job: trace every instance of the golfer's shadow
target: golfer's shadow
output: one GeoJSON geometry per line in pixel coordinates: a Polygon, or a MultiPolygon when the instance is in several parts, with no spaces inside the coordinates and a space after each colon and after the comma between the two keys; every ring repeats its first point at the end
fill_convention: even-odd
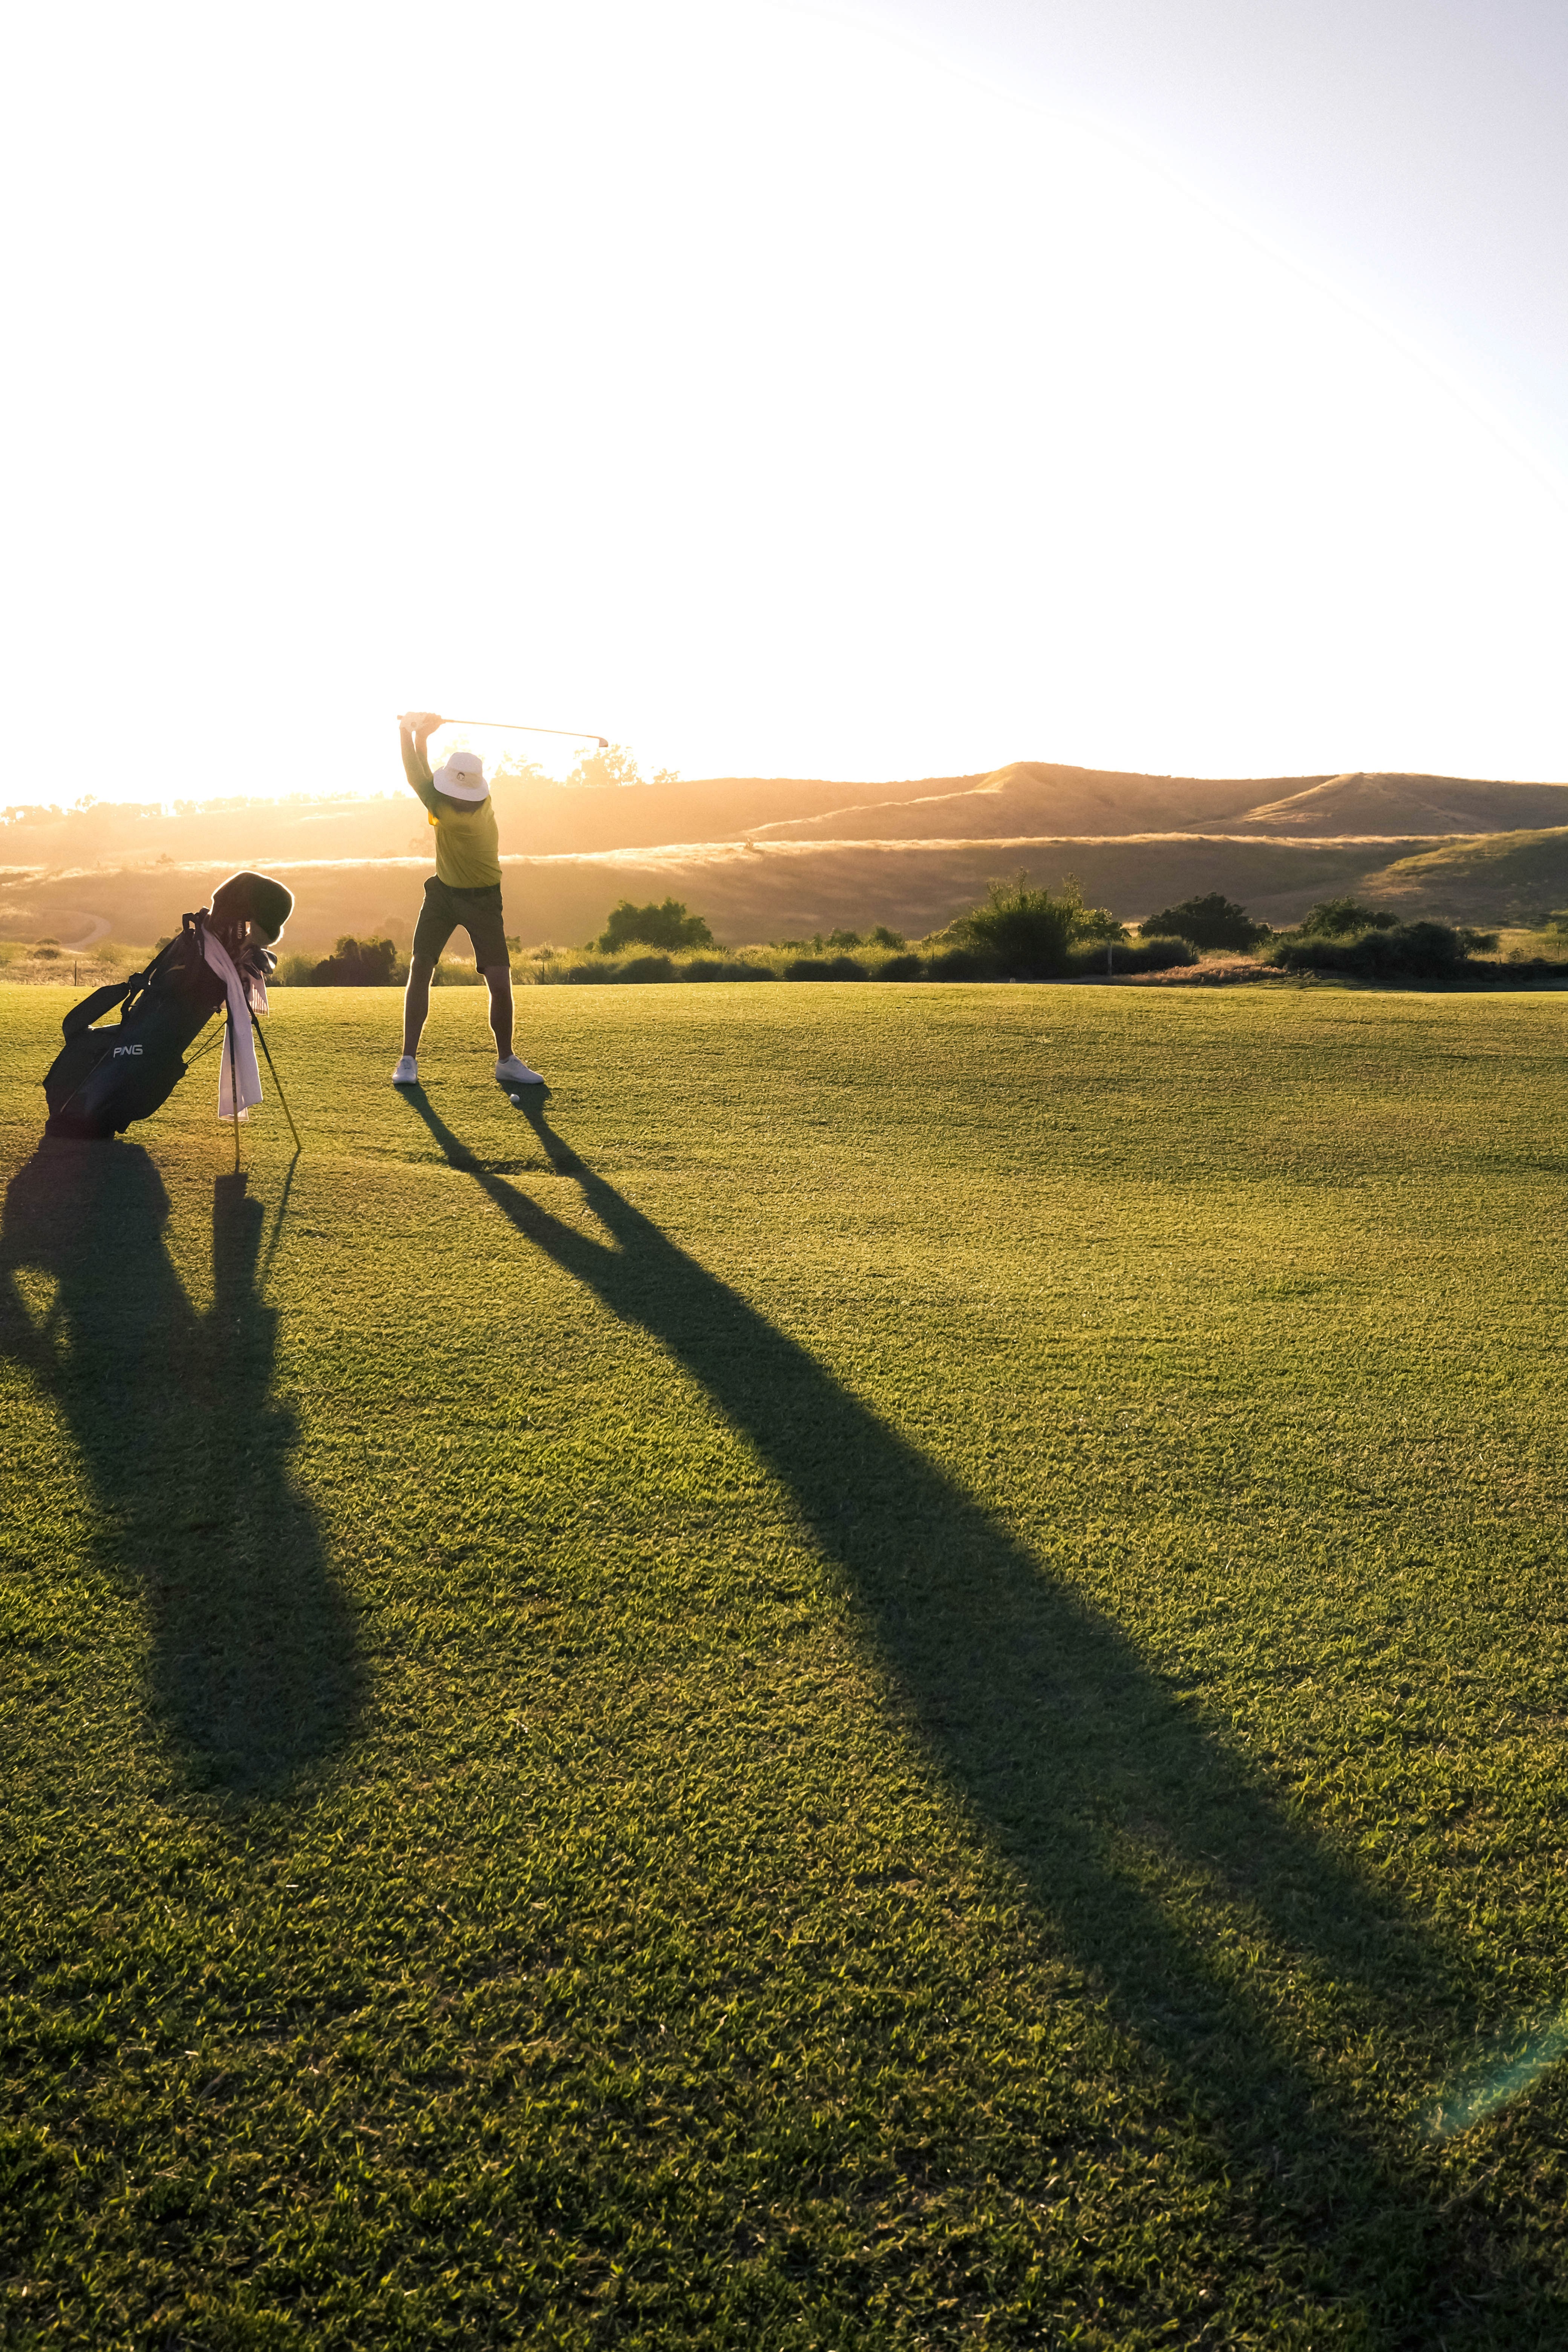
{"type": "MultiPolygon", "coordinates": [[[[1173,2079],[1177,2102],[1239,2179],[1262,2226],[1309,2251],[1325,2299],[1353,2304],[1377,2345],[1475,2342],[1455,2294],[1519,2294],[1505,2249],[1477,2272],[1466,2227],[1445,2218],[1425,2186],[1414,2128],[1404,2163],[1381,2146],[1349,2090],[1356,2037],[1380,2032],[1432,2060],[1466,2033],[1452,1958],[1436,1936],[1279,1811],[1278,1802],[1147,1667],[1115,1625],[1052,1578],[1041,1562],[909,1442],[844,1390],[819,1363],[677,1245],[571,1151],[533,1102],[524,1107],[555,1171],[574,1180],[609,1243],[567,1225],[478,1160],[420,1095],[408,1096],[453,1166],[468,1172],[526,1239],[677,1359],[789,1493],[824,1555],[839,1565],[895,1687],[900,1716],[1027,1883],[1047,1944],[1065,1948],[1173,2079]],[[1239,1954],[1261,1937],[1297,1970],[1292,1996],[1273,2001],[1269,1969],[1252,1975],[1239,1954]],[[1227,1951],[1191,1929],[1216,1903],[1227,1924],[1227,1951]]],[[[1532,2315],[1550,2339],[1551,2291],[1532,2285],[1532,2315]]]]}
{"type": "Polygon", "coordinates": [[[0,1234],[0,1348],[29,1367],[64,1416],[93,1495],[93,1562],[135,1588],[150,1617],[153,1709],[186,1780],[240,1793],[276,1792],[348,1735],[358,1709],[361,1679],[353,1620],[332,1574],[314,1512],[290,1475],[294,1417],[272,1394],[279,1314],[261,1298],[255,1277],[266,1212],[237,1175],[215,1182],[212,1216],[213,1304],[204,1316],[194,1307],[164,1243],[170,1201],[155,1165],[139,1145],[45,1141],[9,1185],[0,1234]]]}

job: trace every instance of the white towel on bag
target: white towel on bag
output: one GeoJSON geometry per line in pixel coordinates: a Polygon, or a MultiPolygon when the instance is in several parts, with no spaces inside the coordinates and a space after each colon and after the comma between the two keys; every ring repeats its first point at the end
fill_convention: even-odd
{"type": "Polygon", "coordinates": [[[247,992],[246,981],[223,945],[203,926],[202,940],[205,961],[226,985],[229,1036],[225,1039],[220,1055],[219,1116],[224,1119],[237,1117],[236,1083],[237,1079],[237,1116],[242,1118],[263,1098],[250,1017],[252,1008],[259,1013],[268,1010],[265,985],[253,980],[247,992]]]}

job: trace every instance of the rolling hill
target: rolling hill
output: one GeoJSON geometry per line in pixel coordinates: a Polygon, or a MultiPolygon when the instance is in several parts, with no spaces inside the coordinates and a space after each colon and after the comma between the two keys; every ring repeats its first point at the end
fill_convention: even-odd
{"type": "MultiPolygon", "coordinates": [[[[887,922],[913,937],[940,927],[983,896],[991,879],[1020,869],[1051,886],[1074,872],[1091,900],[1135,916],[1189,895],[1219,887],[1273,921],[1292,919],[1317,898],[1366,888],[1388,845],[1297,845],[1179,835],[1093,842],[1068,837],[980,840],[715,843],[570,856],[503,858],[509,928],[526,943],[579,944],[599,929],[614,903],[673,896],[705,913],[719,938],[735,944],[887,922]]],[[[9,938],[54,937],[68,946],[94,933],[140,942],[168,933],[184,908],[203,904],[233,865],[232,859],[15,880],[0,890],[0,923],[9,938]]],[[[267,862],[297,895],[287,946],[324,952],[341,933],[386,935],[407,947],[429,861],[409,858],[267,862]]]]}
{"type": "Polygon", "coordinates": [[[1524,830],[1442,843],[1394,861],[1368,881],[1367,891],[1384,905],[1426,910],[1457,919],[1483,919],[1490,923],[1531,923],[1550,909],[1568,906],[1568,826],[1542,830],[1524,830]]]}
{"type": "MultiPolygon", "coordinates": [[[[1131,919],[1194,893],[1220,888],[1276,925],[1294,919],[1317,898],[1350,890],[1380,903],[1489,922],[1523,920],[1568,899],[1568,786],[1358,772],[1323,778],[1215,780],[1145,776],[1021,761],[987,774],[875,786],[799,779],[717,779],[592,792],[501,778],[497,785],[510,929],[527,943],[576,944],[596,931],[617,898],[674,896],[699,908],[731,943],[885,922],[913,936],[943,925],[1000,875],[1024,869],[1038,883],[1077,874],[1089,898],[1131,919]]],[[[433,845],[416,803],[399,793],[377,800],[212,802],[162,812],[113,805],[15,814],[0,830],[0,939],[117,937],[139,943],[163,934],[241,864],[277,872],[297,892],[289,945],[323,952],[343,931],[384,933],[406,947],[433,845]]]]}
{"type": "Polygon", "coordinates": [[[1152,777],[1020,761],[979,779],[936,784],[782,818],[753,829],[758,838],[1125,837],[1139,834],[1219,833],[1323,841],[1361,837],[1388,841],[1459,834],[1488,834],[1511,825],[1568,824],[1568,787],[1396,775],[1346,774],[1324,779],[1222,781],[1152,777]]]}

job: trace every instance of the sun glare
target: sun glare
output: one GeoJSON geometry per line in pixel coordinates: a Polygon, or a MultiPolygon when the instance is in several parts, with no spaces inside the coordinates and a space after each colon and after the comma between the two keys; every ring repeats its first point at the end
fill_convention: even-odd
{"type": "Polygon", "coordinates": [[[1449,2089],[1426,2120],[1429,2137],[1440,2139],[1455,2137],[1489,2119],[1526,2095],[1568,2053],[1568,2021],[1560,2017],[1533,2034],[1517,2039],[1503,2053],[1449,2089]]]}
{"type": "MultiPolygon", "coordinates": [[[[897,778],[980,770],[1016,757],[1215,774],[1388,767],[1558,778],[1568,513],[1530,464],[1396,341],[1096,131],[1015,102],[861,27],[753,0],[580,5],[216,12],[178,5],[61,17],[37,10],[16,37],[37,100],[8,163],[28,226],[28,368],[12,436],[29,460],[13,493],[10,634],[29,693],[13,743],[26,776],[65,763],[69,786],[37,797],[382,787],[397,781],[392,713],[415,701],[591,728],[634,746],[645,770],[897,778]]],[[[500,745],[564,773],[575,747],[521,736],[500,745]]]]}

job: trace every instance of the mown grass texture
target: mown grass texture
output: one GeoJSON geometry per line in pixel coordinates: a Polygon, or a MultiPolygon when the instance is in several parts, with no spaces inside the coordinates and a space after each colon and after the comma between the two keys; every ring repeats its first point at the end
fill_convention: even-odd
{"type": "Polygon", "coordinates": [[[4,2341],[19,2346],[1555,2346],[1568,2339],[1566,2099],[1555,2071],[1563,1936],[1563,1010],[1550,998],[833,986],[531,992],[518,1042],[552,1091],[520,1111],[491,1083],[480,1002],[437,995],[414,1100],[390,1089],[395,999],[354,990],[281,995],[268,1033],[307,1145],[296,1161],[274,1103],[246,1130],[237,1181],[210,1058],[127,1142],[38,1148],[42,1075],[68,993],[22,991],[2,1002],[5,1678],[4,2341]]]}

